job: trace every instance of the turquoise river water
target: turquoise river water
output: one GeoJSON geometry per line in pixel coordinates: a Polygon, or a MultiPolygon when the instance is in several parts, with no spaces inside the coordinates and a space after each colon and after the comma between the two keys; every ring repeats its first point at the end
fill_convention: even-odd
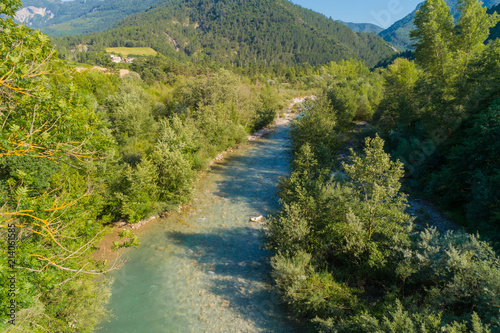
{"type": "Polygon", "coordinates": [[[272,285],[269,260],[271,254],[263,248],[263,224],[248,221],[251,217],[268,214],[278,209],[277,181],[289,173],[288,125],[280,125],[265,137],[227,155],[223,161],[212,166],[211,171],[198,182],[195,198],[190,205],[180,213],[175,213],[148,226],[141,233],[141,245],[139,249],[126,252],[129,259],[122,269],[113,273],[114,282],[109,307],[115,317],[109,322],[101,323],[98,332],[125,333],[202,332],[296,332],[300,331],[284,312],[278,296],[272,285]]]}

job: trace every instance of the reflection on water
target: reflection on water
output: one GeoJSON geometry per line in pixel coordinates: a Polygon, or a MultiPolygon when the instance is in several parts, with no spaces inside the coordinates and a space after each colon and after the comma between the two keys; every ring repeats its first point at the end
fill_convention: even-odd
{"type": "Polygon", "coordinates": [[[271,286],[269,253],[262,248],[262,224],[249,222],[250,217],[267,214],[278,209],[276,184],[279,178],[286,176],[289,171],[288,129],[282,126],[265,138],[227,156],[223,162],[212,167],[212,172],[199,182],[197,193],[193,202],[185,211],[157,222],[141,236],[142,245],[139,250],[129,251],[130,261],[119,271],[113,273],[115,279],[110,307],[116,317],[110,322],[102,323],[99,332],[148,332],[298,332],[287,318],[277,295],[271,286]]]}

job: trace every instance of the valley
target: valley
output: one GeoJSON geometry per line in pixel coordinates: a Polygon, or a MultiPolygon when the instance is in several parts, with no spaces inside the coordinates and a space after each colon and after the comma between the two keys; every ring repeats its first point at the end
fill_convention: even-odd
{"type": "MultiPolygon", "coordinates": [[[[45,332],[334,332],[483,333],[500,331],[500,168],[500,51],[498,2],[426,0],[417,9],[385,31],[372,24],[341,22],[283,0],[106,0],[102,1],[4,0],[0,5],[0,329],[5,333],[45,332]]],[[[324,3],[340,11],[342,4],[324,3]]]]}

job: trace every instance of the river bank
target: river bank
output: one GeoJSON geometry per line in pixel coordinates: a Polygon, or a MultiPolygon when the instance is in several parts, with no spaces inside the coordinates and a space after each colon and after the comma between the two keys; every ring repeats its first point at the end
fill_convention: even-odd
{"type": "Polygon", "coordinates": [[[109,274],[114,280],[109,308],[116,317],[110,322],[101,324],[100,332],[298,332],[301,328],[283,310],[280,298],[272,286],[271,269],[269,262],[270,254],[262,245],[263,224],[249,221],[253,217],[261,215],[265,216],[279,209],[277,186],[279,179],[289,174],[289,153],[288,123],[293,117],[289,114],[276,123],[272,130],[259,139],[225,154],[223,159],[216,161],[197,183],[197,191],[191,204],[184,206],[182,210],[146,224],[137,231],[142,243],[139,249],[125,252],[128,261],[121,270],[109,274]]]}
{"type": "MultiPolygon", "coordinates": [[[[94,260],[101,261],[114,262],[119,258],[124,256],[129,249],[123,248],[119,250],[112,250],[113,243],[120,240],[119,233],[123,230],[130,229],[140,237],[145,230],[146,225],[150,226],[159,221],[162,217],[166,217],[175,212],[165,212],[156,216],[149,217],[137,223],[128,223],[124,221],[115,222],[109,225],[107,233],[96,247],[97,248],[92,255],[94,260]]],[[[235,147],[231,147],[217,155],[208,165],[208,169],[199,173],[198,177],[199,181],[203,179],[210,172],[210,168],[220,162],[228,156],[236,152],[247,144],[247,142],[252,142],[260,139],[275,130],[276,126],[286,125],[292,121],[296,115],[297,110],[293,110],[296,106],[302,104],[307,98],[315,99],[315,96],[294,97],[290,102],[288,106],[272,125],[263,128],[247,137],[248,141],[235,147]]],[[[192,202],[185,205],[179,205],[178,212],[182,212],[182,210],[192,204],[192,202]]]]}

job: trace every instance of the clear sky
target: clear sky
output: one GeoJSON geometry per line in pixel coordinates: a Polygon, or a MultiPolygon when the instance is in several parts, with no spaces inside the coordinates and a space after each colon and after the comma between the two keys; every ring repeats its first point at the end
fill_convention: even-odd
{"type": "Polygon", "coordinates": [[[423,0],[291,0],[291,2],[323,14],[336,20],[341,20],[346,22],[365,23],[372,23],[380,26],[386,28],[396,21],[402,18],[414,10],[419,3],[423,2],[423,0]]]}

